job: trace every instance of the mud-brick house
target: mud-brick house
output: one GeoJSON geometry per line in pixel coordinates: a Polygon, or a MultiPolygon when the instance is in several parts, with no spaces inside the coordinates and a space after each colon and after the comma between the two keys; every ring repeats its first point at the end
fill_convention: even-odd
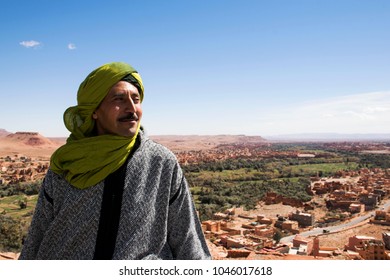
{"type": "Polygon", "coordinates": [[[298,222],[299,227],[306,227],[313,226],[315,221],[315,219],[314,214],[307,213],[301,212],[298,209],[295,213],[292,213],[289,215],[289,219],[298,222]]]}
{"type": "Polygon", "coordinates": [[[382,235],[383,241],[385,245],[385,248],[389,250],[390,250],[390,232],[383,232],[382,235]]]}
{"type": "Polygon", "coordinates": [[[370,236],[360,236],[356,235],[349,238],[349,242],[345,245],[345,249],[359,253],[362,259],[369,260],[388,260],[389,257],[385,249],[385,245],[384,241],[370,236]]]}
{"type": "Polygon", "coordinates": [[[388,255],[386,253],[385,249],[385,245],[383,241],[379,239],[374,239],[376,240],[367,240],[363,242],[363,246],[360,248],[358,248],[358,252],[364,260],[386,260],[388,259],[388,255]]]}
{"type": "Polygon", "coordinates": [[[293,253],[301,255],[309,255],[312,253],[313,247],[313,240],[299,235],[296,235],[293,240],[293,246],[290,250],[290,253],[293,253]]]}
{"type": "Polygon", "coordinates": [[[378,204],[380,200],[380,196],[379,195],[369,194],[363,194],[365,195],[361,195],[359,199],[361,203],[365,205],[366,210],[371,210],[375,208],[378,204]]]}
{"type": "Polygon", "coordinates": [[[203,231],[209,231],[213,233],[218,232],[221,230],[221,223],[218,221],[214,221],[208,220],[210,221],[206,221],[202,222],[203,231]]]}
{"type": "Polygon", "coordinates": [[[365,210],[365,205],[360,203],[351,203],[349,207],[349,212],[352,213],[363,213],[365,210]]]}

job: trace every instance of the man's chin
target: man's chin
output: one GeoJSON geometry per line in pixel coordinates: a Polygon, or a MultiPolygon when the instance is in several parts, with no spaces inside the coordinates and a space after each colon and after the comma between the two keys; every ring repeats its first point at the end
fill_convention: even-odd
{"type": "Polygon", "coordinates": [[[129,129],[129,130],[122,133],[121,136],[129,138],[133,138],[136,134],[137,133],[137,129],[129,129]]]}

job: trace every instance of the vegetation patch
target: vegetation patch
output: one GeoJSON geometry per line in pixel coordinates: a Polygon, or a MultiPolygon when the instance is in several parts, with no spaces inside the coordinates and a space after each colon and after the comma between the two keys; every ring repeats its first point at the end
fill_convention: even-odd
{"type": "Polygon", "coordinates": [[[28,228],[31,222],[34,209],[37,202],[38,195],[26,196],[28,195],[14,195],[9,197],[0,198],[0,251],[5,251],[18,252],[21,250],[23,238],[27,235],[28,228]]]}

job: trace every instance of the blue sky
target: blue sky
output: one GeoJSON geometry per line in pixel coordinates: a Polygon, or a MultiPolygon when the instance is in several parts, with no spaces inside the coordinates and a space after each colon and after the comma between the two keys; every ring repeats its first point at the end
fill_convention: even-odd
{"type": "Polygon", "coordinates": [[[294,133],[390,133],[390,1],[384,0],[306,0],[262,0],[134,1],[115,0],[105,1],[3,1],[0,13],[0,54],[2,65],[0,69],[0,127],[12,132],[21,131],[37,131],[46,136],[69,136],[61,116],[67,107],[75,105],[78,86],[93,69],[107,62],[124,61],[134,66],[142,76],[145,86],[143,124],[150,135],[179,134],[241,134],[265,136],[294,133]]]}

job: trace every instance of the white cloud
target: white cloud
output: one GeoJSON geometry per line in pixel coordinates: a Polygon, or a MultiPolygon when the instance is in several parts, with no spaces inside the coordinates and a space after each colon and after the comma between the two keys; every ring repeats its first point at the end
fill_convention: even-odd
{"type": "Polygon", "coordinates": [[[69,43],[68,45],[68,49],[71,50],[75,50],[76,49],[76,45],[72,43],[69,43]]]}
{"type": "Polygon", "coordinates": [[[29,40],[31,41],[23,41],[19,43],[21,45],[27,48],[35,48],[41,45],[41,43],[37,41],[33,40],[29,40]]]}
{"type": "Polygon", "coordinates": [[[365,108],[365,111],[368,113],[383,112],[389,111],[390,109],[389,107],[385,108],[387,107],[369,107],[365,108]]]}
{"type": "Polygon", "coordinates": [[[304,106],[304,107],[312,112],[325,112],[333,115],[337,118],[348,115],[362,119],[379,120],[390,113],[390,91],[386,92],[376,92],[353,95],[327,99],[328,100],[318,100],[304,106]]]}
{"type": "Polygon", "coordinates": [[[322,117],[323,116],[325,118],[333,118],[334,116],[334,114],[328,113],[323,113],[322,117]]]}
{"type": "Polygon", "coordinates": [[[313,100],[304,104],[287,105],[282,105],[277,108],[268,108],[267,112],[263,112],[261,121],[257,122],[257,126],[261,133],[270,135],[296,133],[325,133],[329,132],[344,133],[390,133],[390,128],[389,124],[390,116],[390,91],[384,91],[329,98],[313,100]],[[272,125],[268,123],[272,121],[272,125]]]}
{"type": "Polygon", "coordinates": [[[152,134],[241,134],[266,136],[286,134],[317,133],[359,134],[372,133],[390,133],[390,90],[385,92],[376,92],[336,97],[319,97],[313,92],[312,99],[304,103],[280,101],[277,105],[271,106],[252,101],[248,105],[243,102],[237,106],[230,109],[226,106],[222,108],[220,104],[203,104],[193,113],[190,108],[185,109],[189,112],[180,112],[183,117],[175,120],[175,115],[180,114],[176,111],[164,117],[168,119],[174,119],[174,126],[168,128],[157,124],[162,121],[158,113],[153,116],[149,114],[144,121],[145,126],[152,134]],[[256,103],[256,107],[250,105],[256,103]]]}

